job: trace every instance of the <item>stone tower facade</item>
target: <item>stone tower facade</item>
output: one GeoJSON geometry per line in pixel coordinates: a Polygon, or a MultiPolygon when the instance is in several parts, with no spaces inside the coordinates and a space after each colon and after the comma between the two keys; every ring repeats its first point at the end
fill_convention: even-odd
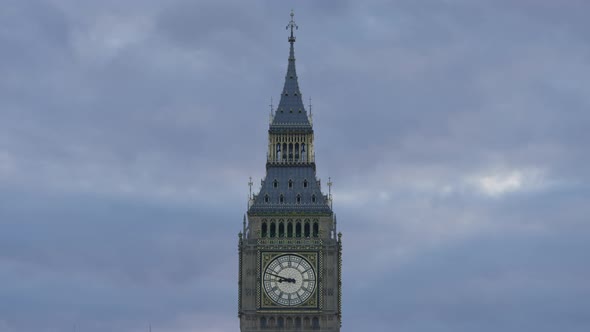
{"type": "Polygon", "coordinates": [[[268,331],[340,331],[341,321],[341,234],[337,232],[335,215],[332,210],[332,197],[321,192],[321,181],[316,178],[314,147],[314,134],[311,118],[304,106],[296,72],[294,49],[295,37],[292,30],[297,29],[291,12],[291,21],[287,27],[292,31],[288,40],[290,44],[287,73],[279,104],[271,116],[265,177],[262,181],[260,191],[250,197],[247,213],[244,217],[243,228],[239,235],[239,279],[238,312],[241,332],[268,331]]]}

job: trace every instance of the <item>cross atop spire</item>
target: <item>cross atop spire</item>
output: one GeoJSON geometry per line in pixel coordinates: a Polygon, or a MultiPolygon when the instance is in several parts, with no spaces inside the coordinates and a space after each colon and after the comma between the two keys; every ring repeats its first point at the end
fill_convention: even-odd
{"type": "Polygon", "coordinates": [[[293,33],[294,27],[296,31],[298,28],[298,27],[293,18],[294,18],[294,12],[292,8],[290,13],[291,19],[289,23],[286,28],[287,29],[291,28],[290,29],[290,36],[288,40],[292,45],[295,41],[295,38],[293,33]]]}

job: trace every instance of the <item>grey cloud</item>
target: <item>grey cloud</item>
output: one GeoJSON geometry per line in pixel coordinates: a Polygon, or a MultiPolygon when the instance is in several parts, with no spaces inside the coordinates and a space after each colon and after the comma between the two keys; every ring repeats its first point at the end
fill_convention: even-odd
{"type": "Polygon", "coordinates": [[[364,283],[365,287],[356,289],[349,296],[361,298],[372,305],[362,309],[349,310],[350,324],[360,329],[355,320],[369,320],[377,326],[392,326],[402,329],[428,330],[435,327],[444,331],[463,329],[493,330],[500,328],[509,330],[533,328],[548,332],[558,328],[581,332],[587,321],[585,294],[587,290],[579,287],[590,271],[581,263],[584,259],[582,252],[587,249],[584,237],[566,232],[564,233],[538,236],[495,234],[478,237],[437,248],[420,254],[420,258],[403,264],[392,265],[372,274],[365,271],[350,271],[357,283],[364,283]],[[547,319],[539,326],[538,321],[541,316],[547,319]],[[383,301],[373,300],[385,297],[383,301]],[[505,245],[498,246],[499,241],[505,245]]]}

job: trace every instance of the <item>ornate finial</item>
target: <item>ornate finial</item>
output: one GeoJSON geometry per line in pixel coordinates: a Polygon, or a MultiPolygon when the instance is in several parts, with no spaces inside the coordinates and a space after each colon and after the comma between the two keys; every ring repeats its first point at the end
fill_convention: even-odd
{"type": "Polygon", "coordinates": [[[312,99],[310,96],[309,101],[309,119],[311,123],[313,123],[312,106],[312,99]]]}
{"type": "Polygon", "coordinates": [[[270,106],[270,112],[269,119],[269,123],[272,123],[273,119],[273,114],[274,108],[273,103],[273,99],[271,96],[271,102],[269,106],[270,106]]]}
{"type": "Polygon", "coordinates": [[[328,197],[330,205],[330,209],[331,208],[333,207],[332,203],[333,204],[332,200],[331,189],[332,184],[333,184],[331,180],[331,176],[330,178],[329,176],[327,184],[329,188],[329,193],[328,197]]]}
{"type": "Polygon", "coordinates": [[[293,32],[294,27],[297,31],[298,27],[293,18],[294,18],[294,12],[292,8],[290,15],[291,17],[291,19],[289,23],[286,28],[291,30],[290,33],[291,33],[289,38],[288,40],[291,44],[295,42],[295,38],[293,32]]]}
{"type": "Polygon", "coordinates": [[[273,102],[273,97],[271,97],[271,101],[269,107],[270,105],[270,111],[272,116],[272,114],[274,109],[273,102]]]}
{"type": "Polygon", "coordinates": [[[249,177],[249,183],[248,181],[249,189],[249,199],[252,199],[252,187],[253,183],[252,181],[252,177],[249,177]]]}

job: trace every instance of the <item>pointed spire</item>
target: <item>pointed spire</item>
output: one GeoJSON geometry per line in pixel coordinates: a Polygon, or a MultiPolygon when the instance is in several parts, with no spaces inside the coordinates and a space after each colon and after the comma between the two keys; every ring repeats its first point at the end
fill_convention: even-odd
{"type": "Polygon", "coordinates": [[[276,108],[271,126],[271,130],[280,127],[287,128],[295,126],[298,127],[305,127],[311,130],[311,126],[302,99],[299,87],[295,64],[294,45],[296,38],[294,35],[294,30],[298,30],[298,26],[294,20],[294,12],[291,10],[291,20],[285,28],[291,32],[288,40],[290,44],[290,48],[287,72],[283,89],[278,107],[276,108]]]}

